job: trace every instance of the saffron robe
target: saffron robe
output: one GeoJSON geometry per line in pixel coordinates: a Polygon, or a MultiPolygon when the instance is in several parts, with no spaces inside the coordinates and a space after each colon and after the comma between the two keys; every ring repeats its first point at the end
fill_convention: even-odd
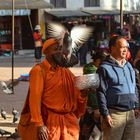
{"type": "Polygon", "coordinates": [[[80,91],[75,87],[74,76],[70,70],[66,68],[59,67],[59,66],[54,70],[48,62],[49,61],[45,60],[42,62],[45,67],[45,79],[42,75],[42,71],[41,68],[38,64],[34,67],[33,67],[30,73],[30,85],[29,104],[31,115],[32,129],[22,136],[22,140],[38,140],[37,136],[37,132],[36,128],[39,126],[46,125],[49,130],[49,140],[78,140],[79,136],[79,125],[78,118],[85,113],[85,108],[87,100],[87,98],[82,98],[80,94],[80,91]],[[43,114],[42,112],[43,109],[43,114]]]}

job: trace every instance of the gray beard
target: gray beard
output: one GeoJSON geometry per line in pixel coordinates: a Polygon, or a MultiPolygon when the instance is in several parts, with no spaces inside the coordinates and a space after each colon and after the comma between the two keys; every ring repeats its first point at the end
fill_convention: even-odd
{"type": "Polygon", "coordinates": [[[56,64],[62,67],[71,67],[75,65],[76,64],[78,64],[78,57],[77,59],[76,55],[72,54],[69,62],[61,53],[56,53],[58,54],[54,54],[53,57],[54,60],[56,64]]]}

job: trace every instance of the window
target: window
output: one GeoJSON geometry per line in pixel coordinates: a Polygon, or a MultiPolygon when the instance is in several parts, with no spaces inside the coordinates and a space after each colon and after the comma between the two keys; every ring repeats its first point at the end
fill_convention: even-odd
{"type": "Polygon", "coordinates": [[[129,0],[124,0],[124,6],[127,7],[129,6],[128,1],[129,0]]]}
{"type": "Polygon", "coordinates": [[[100,6],[100,0],[84,0],[84,3],[85,7],[93,7],[100,6]]]}
{"type": "Polygon", "coordinates": [[[66,8],[66,0],[50,0],[50,2],[53,6],[54,5],[55,8],[66,8]]]}

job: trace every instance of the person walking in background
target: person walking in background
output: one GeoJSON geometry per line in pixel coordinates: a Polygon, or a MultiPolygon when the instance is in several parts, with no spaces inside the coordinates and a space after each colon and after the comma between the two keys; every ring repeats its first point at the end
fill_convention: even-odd
{"type": "MultiPolygon", "coordinates": [[[[139,97],[139,101],[140,103],[140,49],[139,49],[136,54],[135,58],[133,62],[133,66],[136,73],[136,83],[138,91],[139,97]]],[[[139,105],[140,105],[140,104],[139,104],[139,105]]]]}
{"type": "Polygon", "coordinates": [[[136,54],[135,58],[133,62],[134,67],[139,71],[140,74],[140,49],[139,49],[136,54]]]}
{"type": "Polygon", "coordinates": [[[88,48],[88,42],[85,42],[82,46],[81,48],[80,46],[79,52],[80,66],[84,66],[87,62],[87,58],[88,48]]]}
{"type": "MultiPolygon", "coordinates": [[[[29,84],[30,89],[29,90],[29,99],[28,97],[29,104],[29,108],[31,115],[30,121],[27,125],[31,124],[31,128],[24,131],[22,130],[19,124],[19,131],[22,139],[25,140],[48,140],[46,139],[53,140],[78,140],[79,136],[79,129],[78,118],[84,114],[87,101],[87,93],[84,91],[80,91],[75,85],[75,77],[71,71],[67,68],[61,66],[58,62],[62,62],[58,60],[64,56],[61,51],[61,47],[55,39],[51,38],[44,42],[42,51],[46,57],[44,61],[37,65],[33,67],[30,73],[29,84]]],[[[21,114],[21,118],[28,109],[24,108],[21,114]]],[[[22,120],[19,121],[22,122],[22,120]]],[[[25,124],[25,122],[22,123],[25,124]]]]}
{"type": "Polygon", "coordinates": [[[35,62],[37,63],[41,62],[42,52],[42,35],[40,31],[41,30],[40,25],[36,25],[34,31],[33,35],[34,39],[35,49],[35,62]]]}
{"type": "Polygon", "coordinates": [[[110,39],[109,46],[110,52],[110,56],[105,59],[102,63],[97,71],[98,75],[99,73],[100,83],[99,87],[97,90],[97,97],[99,105],[100,112],[102,116],[102,123],[103,139],[106,140],[135,140],[135,112],[138,116],[139,111],[138,110],[139,107],[138,102],[135,77],[135,72],[130,63],[125,60],[128,48],[128,44],[126,40],[121,36],[115,36],[110,39]]]}
{"type": "MultiPolygon", "coordinates": [[[[100,139],[101,137],[101,132],[100,134],[101,129],[100,122],[100,115],[98,106],[98,102],[96,96],[96,91],[95,89],[91,91],[90,90],[88,96],[88,100],[87,104],[86,113],[81,117],[80,122],[80,135],[79,140],[89,140],[90,136],[95,140],[100,139]],[[96,125],[99,130],[99,134],[93,131],[96,125]]],[[[96,73],[96,71],[103,59],[104,61],[105,57],[104,53],[100,52],[94,52],[94,54],[92,54],[92,56],[93,62],[91,62],[85,65],[83,69],[83,74],[89,74],[96,73]]]]}

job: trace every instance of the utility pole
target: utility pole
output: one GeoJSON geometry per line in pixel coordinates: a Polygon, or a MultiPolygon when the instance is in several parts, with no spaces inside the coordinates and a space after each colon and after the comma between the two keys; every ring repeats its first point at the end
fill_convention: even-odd
{"type": "Polygon", "coordinates": [[[15,22],[14,17],[15,19],[14,15],[15,5],[15,0],[12,0],[12,92],[14,95],[14,85],[13,87],[14,79],[14,26],[15,22]]]}
{"type": "Polygon", "coordinates": [[[123,0],[120,0],[120,28],[123,29],[123,0]]]}

